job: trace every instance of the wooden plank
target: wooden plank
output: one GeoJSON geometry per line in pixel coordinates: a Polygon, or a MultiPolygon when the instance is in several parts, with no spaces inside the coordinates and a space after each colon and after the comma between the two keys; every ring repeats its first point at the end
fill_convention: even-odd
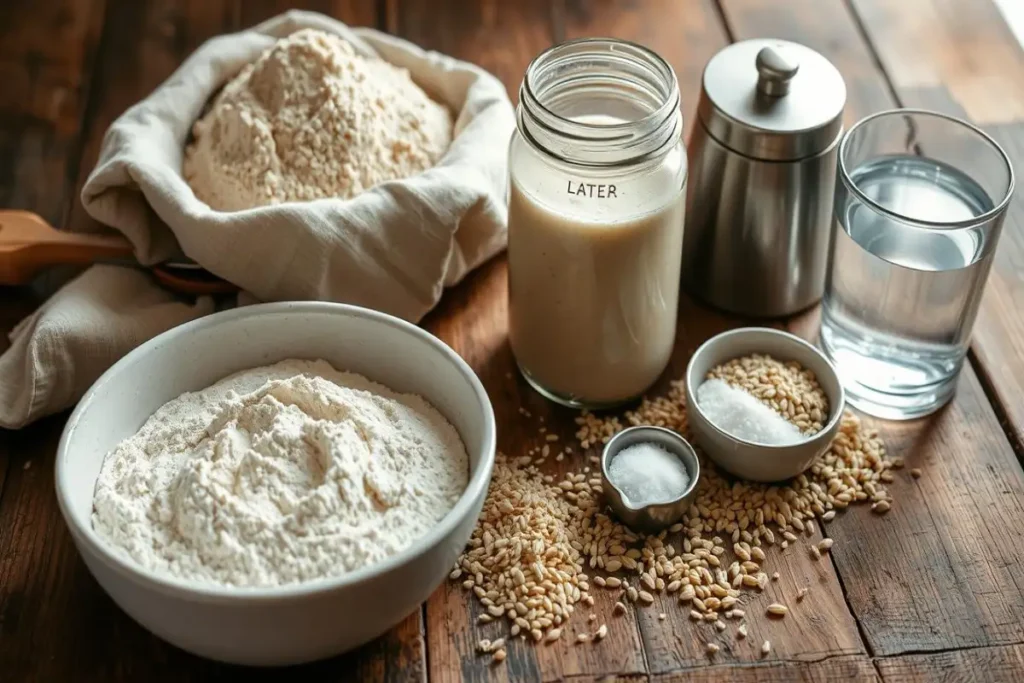
{"type": "MultiPolygon", "coordinates": [[[[832,558],[843,581],[847,599],[873,654],[894,654],[908,651],[1019,642],[1024,634],[1024,585],[1008,569],[1024,559],[1024,552],[1003,542],[1001,530],[1024,524],[1024,508],[1019,499],[1024,490],[1024,476],[971,367],[966,367],[953,405],[931,418],[910,423],[878,423],[891,454],[905,457],[909,467],[920,467],[925,474],[916,482],[904,472],[889,488],[897,502],[892,512],[880,519],[862,508],[849,511],[828,525],[827,534],[837,539],[832,558]]],[[[893,98],[877,74],[877,67],[855,24],[855,18],[839,3],[798,0],[782,4],[759,0],[722,0],[723,11],[737,38],[771,34],[813,46],[835,62],[850,84],[850,110],[860,116],[894,105],[893,98]]],[[[793,321],[790,328],[810,339],[817,337],[817,314],[810,314],[793,321]]],[[[911,15],[900,15],[888,29],[887,43],[906,40],[902,27],[912,25],[911,15]]],[[[891,9],[903,3],[880,3],[891,9]]]]}
{"type": "Polygon", "coordinates": [[[235,10],[232,0],[160,0],[142,3],[131,0],[110,0],[105,25],[105,39],[96,68],[96,80],[88,114],[82,124],[82,156],[76,170],[75,199],[69,211],[66,224],[75,230],[96,230],[101,228],[85,212],[78,198],[85,180],[95,165],[103,137],[110,124],[127,109],[144,97],[178,67],[183,58],[209,37],[236,29],[235,10]]]}
{"type": "Polygon", "coordinates": [[[1021,173],[1024,168],[1024,120],[1017,123],[987,125],[986,129],[1007,153],[1017,173],[1018,193],[1011,203],[975,327],[972,347],[977,369],[989,394],[997,405],[1003,427],[1012,439],[1019,458],[1024,462],[1024,349],[1024,206],[1020,197],[1021,173]]]}
{"type": "Polygon", "coordinates": [[[700,93],[703,69],[709,59],[729,41],[712,0],[660,0],[639,4],[625,0],[610,2],[602,0],[568,0],[564,15],[566,38],[605,36],[621,38],[639,43],[655,50],[673,67],[678,79],[687,131],[691,130],[700,93]]]}
{"type": "Polygon", "coordinates": [[[28,0],[7,0],[0,4],[0,123],[0,206],[37,211],[52,222],[60,223],[70,199],[79,150],[76,144],[80,119],[84,108],[93,58],[99,39],[104,7],[103,0],[53,0],[44,4],[28,0]]]}
{"type": "Polygon", "coordinates": [[[530,60],[549,45],[561,39],[554,31],[553,15],[559,3],[542,0],[527,0],[510,4],[501,0],[480,0],[470,3],[453,0],[386,0],[386,27],[389,32],[403,37],[427,49],[435,49],[449,55],[475,63],[498,77],[505,85],[515,102],[520,82],[530,60]]]}
{"type": "Polygon", "coordinates": [[[996,7],[988,0],[911,0],[907,2],[893,3],[882,0],[850,0],[886,72],[904,105],[911,106],[922,97],[919,92],[934,89],[944,90],[970,119],[981,126],[1024,121],[1024,53],[996,7]]]}
{"type": "MultiPolygon", "coordinates": [[[[29,293],[21,289],[5,287],[0,287],[0,321],[0,354],[9,347],[8,337],[11,329],[23,318],[29,314],[38,303],[29,293]]],[[[5,488],[5,483],[9,467],[31,467],[27,459],[13,457],[10,443],[13,433],[8,430],[0,429],[0,501],[2,501],[5,488]]]]}
{"type": "Polygon", "coordinates": [[[890,452],[905,456],[908,468],[920,468],[924,474],[918,480],[902,475],[888,487],[897,502],[892,511],[880,520],[864,510],[853,510],[827,527],[836,544],[831,553],[845,584],[847,598],[862,627],[874,654],[893,654],[909,651],[980,646],[1024,641],[1024,584],[1016,568],[1024,559],[1024,548],[1008,539],[1007,530],[1024,528],[1024,477],[970,366],[964,369],[960,389],[949,407],[929,421],[885,426],[883,433],[890,452]]]}
{"type": "MultiPolygon", "coordinates": [[[[384,0],[304,0],[301,4],[301,9],[323,13],[351,25],[377,27],[379,16],[383,9],[384,0]]],[[[239,20],[238,25],[242,28],[249,27],[271,17],[298,7],[296,2],[289,0],[236,0],[239,20]]]]}
{"type": "Polygon", "coordinates": [[[652,683],[719,683],[724,680],[733,683],[831,683],[835,681],[846,681],[863,682],[880,680],[871,660],[864,656],[835,656],[812,662],[778,661],[756,665],[732,666],[713,665],[652,677],[652,683]]]}
{"type": "MultiPolygon", "coordinates": [[[[918,0],[896,3],[885,0],[852,0],[852,4],[902,105],[928,108],[967,118],[990,132],[1005,147],[1018,173],[1024,166],[1024,85],[1024,53],[991,0],[918,0]]],[[[981,373],[1006,416],[1006,425],[1020,454],[1024,455],[1024,320],[1024,206],[1018,198],[1011,205],[974,332],[973,348],[981,373]]]]}
{"type": "Polygon", "coordinates": [[[1018,645],[907,655],[875,660],[883,681],[905,683],[927,683],[933,681],[969,681],[973,683],[1007,683],[1020,680],[1024,669],[1024,645],[1018,645]]]}

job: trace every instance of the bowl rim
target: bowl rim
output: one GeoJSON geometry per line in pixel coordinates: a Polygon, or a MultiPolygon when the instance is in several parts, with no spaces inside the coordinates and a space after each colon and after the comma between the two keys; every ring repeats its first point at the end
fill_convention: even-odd
{"type": "MultiPolygon", "coordinates": [[[[708,426],[718,434],[739,445],[765,449],[778,454],[819,442],[825,438],[831,439],[842,417],[846,403],[845,390],[835,368],[822,351],[802,338],[789,332],[775,328],[750,326],[728,330],[717,334],[704,341],[695,351],[688,362],[684,377],[688,395],[688,408],[693,408],[708,426]],[[747,335],[753,333],[765,333],[776,336],[806,350],[816,356],[824,363],[838,388],[838,400],[833,401],[829,396],[831,414],[830,418],[819,431],[795,443],[787,444],[765,444],[747,440],[736,436],[722,429],[707,416],[700,407],[696,397],[696,389],[693,385],[692,380],[695,359],[702,353],[729,337],[747,335]]],[[[798,358],[789,358],[793,360],[800,362],[798,358]]]]}
{"type": "Polygon", "coordinates": [[[330,302],[276,302],[241,307],[214,313],[172,328],[145,342],[117,361],[94,382],[76,406],[65,425],[56,452],[54,482],[60,511],[77,544],[83,544],[100,560],[123,577],[145,584],[166,594],[213,602],[243,603],[277,601],[309,596],[352,586],[387,573],[414,560],[439,544],[463,522],[480,496],[485,495],[490,482],[496,451],[496,427],[493,406],[479,378],[466,362],[443,341],[416,325],[385,313],[353,305],[330,302]],[[483,413],[483,450],[479,464],[457,502],[433,528],[402,551],[383,560],[341,575],[276,586],[226,586],[162,575],[140,566],[108,545],[90,526],[84,528],[70,512],[64,489],[70,487],[64,464],[70,458],[71,441],[83,415],[90,409],[96,396],[123,368],[151,352],[155,346],[177,342],[178,338],[238,319],[278,313],[304,313],[372,319],[413,337],[439,351],[469,384],[483,413]]]}

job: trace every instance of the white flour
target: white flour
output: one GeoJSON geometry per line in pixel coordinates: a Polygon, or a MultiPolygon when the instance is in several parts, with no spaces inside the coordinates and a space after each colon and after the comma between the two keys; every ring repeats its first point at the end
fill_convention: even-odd
{"type": "Polygon", "coordinates": [[[448,109],[430,99],[411,79],[408,72],[382,60],[360,56],[348,42],[332,34],[306,28],[279,41],[224,87],[207,114],[193,126],[194,142],[186,151],[183,173],[198,198],[217,210],[232,211],[288,201],[304,201],[327,197],[350,198],[382,182],[409,177],[433,166],[449,147],[453,130],[448,109]]]}
{"type": "Polygon", "coordinates": [[[105,540],[151,571],[209,583],[258,586],[292,583],[343,574],[396,554],[437,524],[460,497],[468,483],[468,457],[456,430],[421,397],[394,392],[359,375],[337,371],[326,362],[291,360],[234,375],[200,392],[184,394],[161,407],[134,436],[124,441],[105,458],[94,494],[93,527],[105,540]]]}

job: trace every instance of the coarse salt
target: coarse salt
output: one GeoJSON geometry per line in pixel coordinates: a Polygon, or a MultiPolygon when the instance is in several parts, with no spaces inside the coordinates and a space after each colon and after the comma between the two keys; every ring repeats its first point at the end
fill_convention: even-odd
{"type": "Polygon", "coordinates": [[[669,502],[678,498],[686,491],[690,483],[690,476],[684,464],[679,458],[662,447],[652,443],[642,442],[624,448],[611,461],[608,471],[609,478],[630,505],[649,505],[669,502]]]}
{"type": "Polygon", "coordinates": [[[805,439],[799,428],[787,420],[746,391],[732,386],[720,379],[711,379],[702,383],[697,391],[697,401],[702,412],[714,425],[737,438],[764,445],[792,445],[805,439]]]}

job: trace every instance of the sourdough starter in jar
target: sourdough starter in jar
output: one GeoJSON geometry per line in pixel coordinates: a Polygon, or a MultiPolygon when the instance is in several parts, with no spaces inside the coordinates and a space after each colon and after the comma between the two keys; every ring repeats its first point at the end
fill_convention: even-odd
{"type": "Polygon", "coordinates": [[[684,218],[686,159],[681,137],[678,91],[671,69],[654,54],[639,46],[612,40],[586,40],[562,44],[542,54],[530,66],[520,94],[519,129],[511,141],[509,227],[510,340],[518,364],[526,379],[545,396],[566,405],[594,408],[612,405],[634,399],[651,386],[667,365],[674,345],[684,218]]]}

